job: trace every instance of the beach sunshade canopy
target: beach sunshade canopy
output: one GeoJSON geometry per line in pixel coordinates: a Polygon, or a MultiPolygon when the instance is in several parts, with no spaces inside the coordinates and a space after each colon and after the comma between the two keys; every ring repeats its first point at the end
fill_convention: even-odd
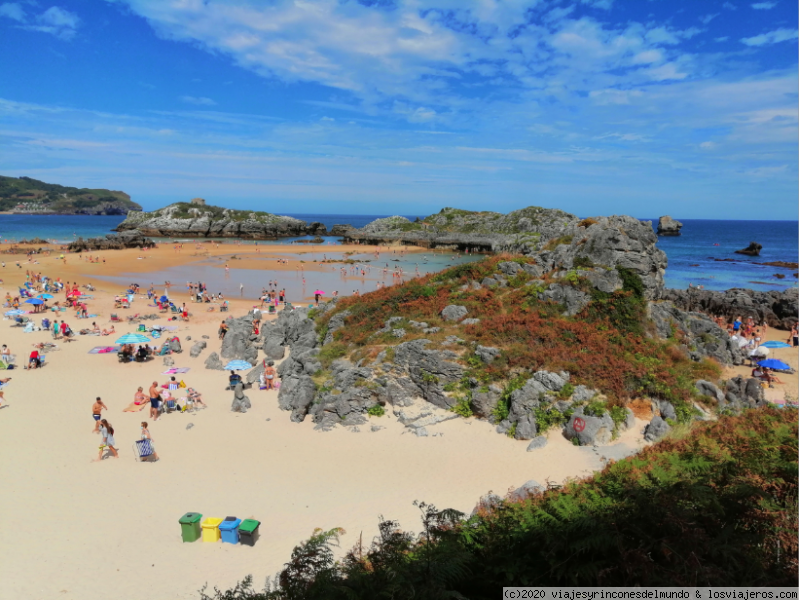
{"type": "Polygon", "coordinates": [[[790,366],[784,362],[774,358],[761,361],[757,363],[760,367],[762,367],[779,370],[789,370],[790,366]]]}
{"type": "Polygon", "coordinates": [[[752,351],[750,355],[753,356],[760,356],[764,357],[768,356],[768,355],[770,351],[769,349],[762,346],[759,346],[752,351]]]}
{"type": "Polygon", "coordinates": [[[25,300],[25,303],[36,305],[44,304],[44,300],[42,300],[38,298],[29,298],[31,299],[25,300]]]}
{"type": "Polygon", "coordinates": [[[159,300],[162,302],[164,302],[168,301],[168,297],[164,295],[162,295],[159,300]]]}
{"type": "Polygon", "coordinates": [[[38,297],[42,299],[53,299],[54,297],[53,295],[45,293],[41,294],[40,293],[38,297]]]}
{"type": "Polygon", "coordinates": [[[792,346],[784,342],[778,341],[768,341],[760,345],[760,347],[770,348],[773,349],[785,348],[789,348],[792,346]]]}
{"type": "Polygon", "coordinates": [[[317,289],[314,293],[315,294],[324,295],[325,293],[324,291],[320,290],[317,289]]]}
{"type": "Polygon", "coordinates": [[[137,344],[146,343],[150,341],[147,337],[141,334],[133,333],[129,333],[131,334],[126,334],[116,340],[115,344],[137,344]]]}
{"type": "Polygon", "coordinates": [[[21,315],[26,313],[26,311],[18,309],[8,311],[4,314],[7,316],[16,316],[21,315]]]}
{"type": "Polygon", "coordinates": [[[224,370],[245,370],[250,369],[254,366],[248,362],[243,360],[235,360],[228,363],[224,368],[224,370]]]}

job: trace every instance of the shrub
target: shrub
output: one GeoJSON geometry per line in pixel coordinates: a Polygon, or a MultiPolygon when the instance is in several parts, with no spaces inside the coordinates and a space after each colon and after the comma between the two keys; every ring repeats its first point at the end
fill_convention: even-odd
{"type": "Polygon", "coordinates": [[[589,402],[584,409],[584,414],[591,416],[600,417],[604,416],[605,412],[607,412],[606,406],[604,402],[600,400],[594,400],[589,402]]]}
{"type": "Polygon", "coordinates": [[[565,400],[569,398],[573,395],[574,391],[574,386],[568,381],[558,393],[558,398],[565,400]]]}
{"type": "Polygon", "coordinates": [[[383,406],[379,404],[375,404],[377,405],[372,406],[367,409],[367,414],[371,416],[377,417],[381,417],[385,414],[385,410],[383,406]]]}
{"type": "Polygon", "coordinates": [[[473,417],[473,411],[469,395],[458,396],[458,401],[450,410],[455,413],[465,418],[473,417]]]}
{"type": "Polygon", "coordinates": [[[596,224],[599,222],[595,219],[591,218],[586,218],[579,222],[578,225],[580,227],[585,227],[585,228],[589,227],[594,224],[596,224]]]}
{"type": "Polygon", "coordinates": [[[321,347],[317,356],[318,360],[320,361],[324,368],[328,369],[333,361],[344,356],[347,352],[347,345],[342,342],[333,342],[321,347]]]}

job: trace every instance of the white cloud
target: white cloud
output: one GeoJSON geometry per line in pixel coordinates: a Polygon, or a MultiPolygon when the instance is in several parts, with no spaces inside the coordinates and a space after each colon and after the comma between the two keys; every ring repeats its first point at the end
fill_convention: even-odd
{"type": "Polygon", "coordinates": [[[706,25],[708,24],[720,14],[721,13],[711,13],[713,14],[709,14],[702,16],[699,17],[700,22],[701,22],[706,25]]]}
{"type": "Polygon", "coordinates": [[[706,141],[699,144],[700,148],[704,149],[705,150],[710,150],[714,149],[716,146],[715,142],[710,141],[706,141]]]}
{"type": "Polygon", "coordinates": [[[0,17],[6,17],[19,22],[25,22],[25,12],[19,3],[5,3],[0,5],[0,17]]]}
{"type": "Polygon", "coordinates": [[[729,10],[737,10],[737,6],[736,5],[728,1],[723,3],[722,7],[729,10]]]}
{"type": "Polygon", "coordinates": [[[62,40],[69,40],[73,38],[77,31],[80,21],[77,15],[57,6],[52,6],[44,12],[36,17],[36,25],[26,25],[24,28],[34,31],[48,33],[62,40]]]}
{"type": "Polygon", "coordinates": [[[729,38],[729,36],[722,36],[720,37],[713,38],[715,39],[713,40],[720,43],[721,42],[727,41],[729,38]]]}
{"type": "Polygon", "coordinates": [[[204,97],[198,97],[185,95],[180,97],[180,101],[187,103],[202,106],[215,106],[216,102],[210,98],[204,97]]]}
{"type": "Polygon", "coordinates": [[[766,2],[760,2],[751,4],[751,7],[756,10],[769,10],[775,7],[779,3],[774,1],[768,1],[766,2]]]}
{"type": "Polygon", "coordinates": [[[770,32],[756,36],[747,38],[742,38],[741,42],[749,46],[758,46],[769,45],[785,41],[791,41],[799,38],[799,30],[793,29],[781,28],[770,32]]]}

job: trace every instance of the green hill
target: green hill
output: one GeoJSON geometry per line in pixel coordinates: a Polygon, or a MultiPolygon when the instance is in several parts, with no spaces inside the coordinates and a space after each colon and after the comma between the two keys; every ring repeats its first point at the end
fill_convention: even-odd
{"type": "Polygon", "coordinates": [[[0,211],[5,211],[26,214],[57,214],[122,215],[132,211],[141,211],[142,207],[131,200],[129,195],[123,192],[104,189],[77,188],[47,183],[27,177],[16,177],[0,176],[0,211]]]}

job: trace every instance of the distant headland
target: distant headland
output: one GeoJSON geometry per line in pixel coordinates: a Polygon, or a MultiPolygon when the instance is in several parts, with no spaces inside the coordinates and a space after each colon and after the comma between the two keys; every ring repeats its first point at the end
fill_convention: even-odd
{"type": "Polygon", "coordinates": [[[15,214],[69,215],[123,215],[142,210],[141,206],[131,200],[129,195],[123,192],[104,189],[77,188],[48,183],[28,177],[17,177],[0,176],[0,212],[15,214]]]}

